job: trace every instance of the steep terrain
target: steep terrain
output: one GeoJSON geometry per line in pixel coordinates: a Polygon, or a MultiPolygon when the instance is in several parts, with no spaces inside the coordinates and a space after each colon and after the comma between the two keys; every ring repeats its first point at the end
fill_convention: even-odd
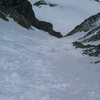
{"type": "MultiPolygon", "coordinates": [[[[21,7],[16,8],[15,4],[13,0],[14,5],[12,7],[12,0],[2,0],[0,2],[0,61],[0,100],[100,100],[100,65],[99,60],[100,58],[98,54],[100,50],[99,48],[100,40],[99,36],[100,15],[99,10],[100,6],[99,3],[93,0],[84,0],[82,3],[82,0],[39,0],[41,1],[35,0],[29,0],[30,2],[27,1],[26,5],[23,5],[26,1],[17,5],[17,6],[21,4],[21,7]],[[69,35],[62,38],[58,38],[54,37],[51,33],[47,34],[48,30],[44,30],[48,28],[48,24],[54,26],[53,34],[57,31],[61,32],[64,36],[65,34],[69,35]],[[94,53],[87,52],[90,48],[94,53]],[[37,28],[35,21],[38,20],[37,28]],[[86,53],[89,55],[94,55],[91,57],[86,55],[86,53]],[[76,50],[73,44],[78,48],[76,50]],[[7,4],[1,2],[2,1],[6,2],[7,4]],[[38,1],[40,4],[36,5],[38,1]],[[26,6],[28,3],[30,6],[26,6]],[[45,29],[45,23],[47,26],[45,29]],[[83,51],[84,49],[84,54],[82,55],[83,51]],[[11,6],[6,6],[9,4],[11,6]],[[83,49],[78,49],[81,47],[83,49]],[[74,26],[76,26],[75,30],[74,27],[74,26]],[[30,13],[29,15],[26,13],[30,13]],[[41,22],[43,23],[41,26],[41,22]],[[94,51],[97,50],[96,53],[94,51]]],[[[15,0],[20,2],[22,0],[15,0]]]]}
{"type": "Polygon", "coordinates": [[[28,30],[15,23],[12,19],[9,19],[9,22],[4,21],[0,19],[0,99],[3,100],[41,100],[73,100],[99,100],[100,98],[100,73],[99,64],[91,64],[90,62],[94,61],[96,59],[81,55],[81,50],[74,49],[74,48],[71,44],[74,38],[66,38],[58,39],[54,37],[51,36],[45,32],[37,30],[35,27],[34,30],[28,30]]]}
{"type": "Polygon", "coordinates": [[[97,14],[92,16],[87,19],[82,23],[80,25],[76,26],[74,30],[73,30],[69,33],[66,35],[69,36],[73,35],[78,34],[82,36],[77,39],[79,40],[75,40],[77,41],[73,43],[75,47],[76,46],[78,48],[82,48],[83,50],[83,54],[87,54],[86,55],[98,57],[98,61],[95,62],[98,63],[100,62],[100,13],[97,14]]]}
{"type": "Polygon", "coordinates": [[[59,38],[63,37],[62,36],[60,32],[57,32],[53,30],[53,25],[50,23],[45,21],[41,21],[36,18],[33,9],[32,11],[32,6],[30,2],[27,0],[11,0],[5,1],[7,0],[1,0],[0,3],[0,17],[5,20],[8,21],[7,19],[7,15],[8,16],[12,18],[19,24],[28,29],[32,27],[30,26],[33,26],[41,30],[48,32],[50,34],[59,38]]]}

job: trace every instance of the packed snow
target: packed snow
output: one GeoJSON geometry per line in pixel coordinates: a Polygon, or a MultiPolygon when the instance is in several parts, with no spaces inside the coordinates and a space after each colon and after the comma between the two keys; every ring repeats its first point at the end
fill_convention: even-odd
{"type": "MultiPolygon", "coordinates": [[[[59,39],[55,37],[51,36],[47,33],[39,30],[33,27],[32,26],[33,30],[28,30],[22,27],[9,18],[9,22],[4,21],[0,18],[0,100],[100,100],[100,67],[99,69],[100,64],[97,64],[89,63],[94,61],[96,59],[91,57],[85,56],[80,53],[82,53],[80,49],[76,49],[72,46],[72,42],[78,37],[71,36],[73,37],[67,37],[59,39]]],[[[61,25],[59,26],[56,22],[56,26],[57,26],[60,27],[61,25]]],[[[55,2],[60,4],[59,0],[58,0],[59,2],[55,2]]],[[[41,20],[43,16],[41,14],[41,20]]],[[[61,20],[62,24],[63,22],[61,18],[61,20]]],[[[65,16],[63,15],[62,19],[65,16]]],[[[56,19],[59,20],[59,17],[56,19]]],[[[66,26],[66,30],[67,32],[67,28],[66,26]]],[[[61,31],[63,32],[63,28],[61,31]]]]}
{"type": "Polygon", "coordinates": [[[10,22],[6,22],[0,19],[0,100],[41,100],[73,100],[99,100],[100,98],[100,74],[96,68],[99,68],[99,64],[96,65],[89,62],[95,59],[91,58],[81,55],[81,51],[79,50],[75,50],[71,43],[73,39],[69,38],[58,39],[54,37],[49,35],[45,32],[40,31],[34,28],[34,30],[29,30],[25,29],[14,22],[10,19],[10,22]],[[95,69],[94,68],[95,65],[95,69]]]}

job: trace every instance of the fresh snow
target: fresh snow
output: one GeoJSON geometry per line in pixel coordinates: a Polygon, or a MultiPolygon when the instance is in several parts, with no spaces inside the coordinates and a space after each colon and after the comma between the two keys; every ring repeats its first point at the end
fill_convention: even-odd
{"type": "MultiPolygon", "coordinates": [[[[98,64],[89,63],[94,61],[96,58],[89,57],[81,54],[82,53],[80,49],[76,49],[72,46],[72,42],[78,37],[71,36],[73,37],[67,37],[59,39],[55,37],[51,36],[47,33],[39,30],[33,27],[32,26],[33,30],[28,30],[15,23],[11,18],[9,22],[4,21],[0,18],[0,100],[100,100],[100,63],[98,64]]],[[[59,26],[56,22],[56,26],[57,26],[60,27],[61,25],[59,26]]],[[[60,1],[58,2],[60,6],[60,1]]],[[[63,28],[61,31],[63,32],[63,28]]],[[[42,14],[41,17],[42,19],[42,14]]],[[[58,17],[57,20],[59,19],[58,17]]],[[[66,30],[67,32],[67,27],[66,30]]]]}

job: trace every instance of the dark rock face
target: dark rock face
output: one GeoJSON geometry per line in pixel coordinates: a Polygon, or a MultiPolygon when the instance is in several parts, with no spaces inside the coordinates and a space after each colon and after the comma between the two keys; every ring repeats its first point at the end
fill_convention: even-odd
{"type": "Polygon", "coordinates": [[[88,49],[83,50],[83,54],[96,57],[99,57],[100,53],[100,44],[98,45],[90,45],[90,47],[86,48],[88,49]]]}
{"type": "Polygon", "coordinates": [[[57,32],[53,30],[53,25],[52,24],[48,22],[40,21],[37,20],[35,23],[35,27],[41,30],[46,30],[44,31],[49,32],[49,34],[56,37],[61,38],[62,36],[60,32],[57,32]]]}
{"type": "MultiPolygon", "coordinates": [[[[100,39],[100,29],[93,32],[97,34],[94,34],[89,37],[88,36],[90,32],[91,34],[91,31],[86,35],[81,39],[83,39],[82,42],[92,42],[99,41],[100,39]]],[[[99,28],[100,28],[100,27],[99,26],[99,28]]]]}
{"type": "Polygon", "coordinates": [[[42,0],[35,2],[34,5],[35,6],[41,7],[41,5],[47,5],[51,7],[53,7],[57,6],[57,4],[47,3],[46,1],[42,0]]]}
{"type": "Polygon", "coordinates": [[[99,60],[95,62],[98,63],[100,62],[100,57],[99,59],[100,55],[100,42],[99,44],[100,40],[100,13],[97,14],[92,16],[87,19],[79,25],[74,28],[74,30],[73,30],[66,35],[67,36],[75,35],[76,33],[79,34],[86,34],[84,35],[80,38],[74,42],[73,41],[73,46],[75,46],[75,48],[81,48],[83,52],[83,54],[90,56],[98,57],[99,60]]]}
{"type": "Polygon", "coordinates": [[[69,36],[74,34],[78,32],[83,32],[81,31],[86,32],[87,32],[95,28],[97,28],[98,24],[97,22],[100,20],[100,13],[97,14],[92,16],[87,19],[79,25],[75,27],[72,31],[67,34],[66,36],[69,36]]]}
{"type": "Polygon", "coordinates": [[[33,9],[32,11],[32,6],[28,0],[1,0],[0,3],[0,18],[1,18],[7,21],[8,19],[5,17],[8,15],[12,18],[19,24],[24,27],[28,29],[32,27],[30,26],[33,26],[41,30],[48,32],[49,34],[54,36],[60,38],[62,37],[61,33],[57,32],[53,30],[53,25],[51,23],[43,21],[39,21],[35,16],[33,9]]]}
{"type": "Polygon", "coordinates": [[[75,41],[74,43],[73,41],[73,46],[75,46],[77,48],[85,48],[85,46],[80,42],[75,41]]]}
{"type": "Polygon", "coordinates": [[[96,2],[100,2],[100,0],[95,0],[96,2]]]}
{"type": "Polygon", "coordinates": [[[32,6],[29,1],[25,0],[1,0],[0,3],[1,1],[0,10],[6,18],[7,14],[8,15],[16,21],[16,22],[24,27],[29,29],[34,22],[35,22],[36,18],[34,13],[32,9],[32,6]]]}
{"type": "Polygon", "coordinates": [[[39,6],[43,5],[47,5],[47,3],[43,0],[42,0],[35,2],[34,5],[35,6],[41,7],[39,6]]]}

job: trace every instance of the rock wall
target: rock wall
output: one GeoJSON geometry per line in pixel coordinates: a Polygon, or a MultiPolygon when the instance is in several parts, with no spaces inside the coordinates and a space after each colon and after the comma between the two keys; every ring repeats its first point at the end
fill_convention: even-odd
{"type": "Polygon", "coordinates": [[[53,25],[51,23],[43,21],[41,21],[35,17],[34,11],[32,10],[32,6],[30,2],[27,0],[0,0],[0,18],[1,18],[7,21],[7,20],[6,16],[8,15],[12,18],[19,24],[28,29],[32,27],[30,26],[33,26],[39,29],[47,32],[51,35],[55,36],[59,38],[63,37],[62,36],[60,32],[57,32],[53,30],[53,25]]]}

